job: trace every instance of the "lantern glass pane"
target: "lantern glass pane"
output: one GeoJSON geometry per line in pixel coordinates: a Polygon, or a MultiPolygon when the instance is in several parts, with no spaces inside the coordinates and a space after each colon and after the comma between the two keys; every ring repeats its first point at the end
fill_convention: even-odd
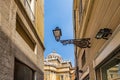
{"type": "Polygon", "coordinates": [[[55,32],[54,30],[54,34],[56,37],[60,37],[60,32],[61,31],[57,30],[55,32]]]}
{"type": "Polygon", "coordinates": [[[98,39],[102,38],[103,34],[104,33],[98,32],[98,34],[96,36],[97,40],[98,39]]]}

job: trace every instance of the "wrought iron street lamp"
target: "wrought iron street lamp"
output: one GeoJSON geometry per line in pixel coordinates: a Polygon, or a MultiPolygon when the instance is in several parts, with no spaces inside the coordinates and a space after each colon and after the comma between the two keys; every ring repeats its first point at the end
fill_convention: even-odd
{"type": "Polygon", "coordinates": [[[90,38],[86,38],[78,39],[72,39],[64,40],[60,40],[60,38],[62,35],[61,29],[58,27],[56,27],[53,31],[54,36],[56,40],[56,41],[60,42],[64,45],[71,44],[73,44],[81,48],[90,48],[90,38]]]}
{"type": "Polygon", "coordinates": [[[56,41],[60,41],[60,37],[62,36],[61,29],[58,27],[56,27],[54,31],[53,29],[54,38],[55,36],[56,41]]]}

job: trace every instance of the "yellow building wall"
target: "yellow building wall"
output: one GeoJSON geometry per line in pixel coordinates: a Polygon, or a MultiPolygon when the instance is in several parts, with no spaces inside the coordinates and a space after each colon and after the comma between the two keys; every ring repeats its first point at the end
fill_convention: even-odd
{"type": "Polygon", "coordinates": [[[58,74],[56,77],[56,80],[60,80],[60,76],[58,74]]]}
{"type": "Polygon", "coordinates": [[[43,44],[44,42],[44,0],[36,0],[36,12],[35,10],[36,17],[35,18],[36,30],[43,44]]]}

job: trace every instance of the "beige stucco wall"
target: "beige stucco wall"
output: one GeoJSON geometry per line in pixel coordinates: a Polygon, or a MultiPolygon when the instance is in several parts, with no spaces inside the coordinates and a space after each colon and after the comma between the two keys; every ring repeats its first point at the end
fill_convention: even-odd
{"type": "MultiPolygon", "coordinates": [[[[119,16],[120,10],[120,1],[118,0],[89,0],[85,8],[83,6],[83,12],[80,14],[78,10],[78,8],[79,7],[75,8],[75,20],[77,20],[73,23],[75,23],[75,31],[74,29],[75,34],[75,38],[91,38],[90,43],[91,41],[91,48],[89,48],[81,49],[77,47],[76,51],[75,51],[78,57],[78,61],[79,69],[83,70],[83,74],[82,74],[83,76],[85,72],[86,73],[88,67],[89,69],[89,73],[88,73],[90,76],[90,80],[95,80],[95,68],[93,66],[93,62],[96,57],[97,56],[102,53],[99,52],[103,46],[108,40],[102,39],[95,39],[95,37],[98,31],[103,28],[108,28],[112,29],[112,32],[114,32],[116,28],[117,28],[120,23],[120,14],[119,16]],[[82,68],[82,61],[81,59],[84,51],[85,49],[86,55],[86,63],[82,68]],[[80,22],[79,23],[79,19],[80,21],[79,16],[82,15],[82,18],[80,22]]],[[[110,52],[108,51],[112,49],[111,48],[109,48],[105,53],[110,52]]],[[[111,47],[117,48],[116,47],[116,46],[112,45],[111,47]]],[[[97,60],[97,62],[98,62],[102,60],[97,60]]],[[[117,41],[114,41],[114,44],[116,44],[115,42],[117,41]]],[[[73,4],[79,6],[77,4],[73,4]]],[[[114,40],[118,40],[117,38],[114,40]]],[[[84,0],[82,1],[87,1],[85,0],[84,0]]],[[[79,0],[75,0],[77,1],[79,0]]],[[[113,36],[112,38],[114,38],[113,36]]],[[[108,46],[110,47],[110,45],[108,46]]],[[[117,37],[117,34],[116,35],[117,37]]]]}

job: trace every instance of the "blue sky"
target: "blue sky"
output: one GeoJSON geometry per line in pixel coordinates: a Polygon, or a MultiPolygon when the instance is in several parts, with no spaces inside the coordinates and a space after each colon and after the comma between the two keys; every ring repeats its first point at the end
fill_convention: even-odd
{"type": "Polygon", "coordinates": [[[64,60],[69,60],[73,63],[71,64],[74,64],[74,45],[70,44],[68,45],[63,46],[65,45],[63,45],[59,42],[55,41],[55,40],[52,30],[56,28],[55,27],[59,26],[57,27],[61,28],[62,32],[62,35],[61,40],[69,39],[73,39],[73,11],[72,13],[73,9],[73,0],[45,0],[44,3],[45,20],[44,23],[45,24],[44,33],[45,39],[44,37],[45,49],[46,47],[44,55],[45,57],[49,54],[54,50],[63,57],[64,60]]]}

